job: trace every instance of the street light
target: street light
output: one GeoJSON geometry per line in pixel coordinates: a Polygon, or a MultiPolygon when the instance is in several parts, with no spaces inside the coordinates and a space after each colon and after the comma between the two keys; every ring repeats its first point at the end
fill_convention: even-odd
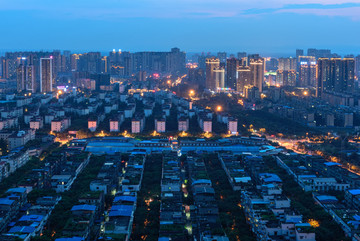
{"type": "Polygon", "coordinates": [[[189,93],[190,96],[192,96],[196,93],[195,92],[194,90],[190,90],[189,93]]]}
{"type": "Polygon", "coordinates": [[[221,107],[220,105],[216,107],[216,109],[218,112],[222,111],[222,105],[221,107]]]}

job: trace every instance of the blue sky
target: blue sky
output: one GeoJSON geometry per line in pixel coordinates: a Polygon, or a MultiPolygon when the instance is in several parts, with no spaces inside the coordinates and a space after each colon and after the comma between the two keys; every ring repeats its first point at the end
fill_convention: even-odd
{"type": "Polygon", "coordinates": [[[9,50],[38,50],[65,49],[83,51],[97,50],[108,51],[114,48],[133,51],[150,50],[166,50],[176,46],[188,52],[212,51],[221,51],[236,52],[240,51],[255,52],[266,54],[292,54],[296,48],[329,48],[341,54],[351,53],[360,54],[360,0],[235,0],[63,0],[59,1],[51,0],[0,0],[0,18],[1,24],[0,51],[9,50]]]}

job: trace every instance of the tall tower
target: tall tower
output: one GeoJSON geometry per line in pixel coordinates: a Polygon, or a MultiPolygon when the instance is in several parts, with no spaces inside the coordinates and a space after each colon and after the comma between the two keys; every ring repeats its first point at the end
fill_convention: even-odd
{"type": "Polygon", "coordinates": [[[355,72],[355,59],[353,58],[344,58],[343,61],[343,74],[344,84],[343,89],[344,91],[352,93],[354,90],[355,72]]]}
{"type": "Polygon", "coordinates": [[[245,86],[251,85],[251,70],[249,66],[239,66],[237,70],[237,86],[236,90],[239,92],[243,92],[245,86]]]}
{"type": "Polygon", "coordinates": [[[321,97],[323,91],[326,90],[333,90],[333,86],[331,86],[330,79],[330,60],[327,58],[319,58],[318,61],[318,71],[317,78],[316,95],[317,97],[321,97]]]}
{"type": "Polygon", "coordinates": [[[36,92],[35,79],[35,69],[33,65],[30,65],[26,67],[26,75],[25,88],[26,90],[31,92],[34,93],[36,92]]]}
{"type": "Polygon", "coordinates": [[[26,71],[26,66],[25,66],[22,64],[20,64],[17,68],[16,77],[17,75],[17,91],[20,92],[24,90],[25,90],[26,71]]]}
{"type": "Polygon", "coordinates": [[[52,92],[53,78],[53,70],[52,63],[53,59],[51,57],[49,58],[41,58],[40,61],[40,92],[52,92]]]}
{"type": "Polygon", "coordinates": [[[215,83],[216,89],[220,88],[224,88],[225,82],[224,84],[225,80],[225,69],[222,67],[217,67],[213,69],[215,78],[215,83]]]}
{"type": "Polygon", "coordinates": [[[296,49],[296,58],[298,58],[300,56],[304,56],[304,50],[302,49],[296,49]]]}
{"type": "Polygon", "coordinates": [[[226,64],[227,57],[227,53],[225,52],[218,52],[217,55],[218,59],[219,57],[220,62],[224,64],[225,62],[226,64]]]}
{"type": "Polygon", "coordinates": [[[236,75],[237,77],[237,71],[239,64],[239,60],[235,58],[229,58],[231,59],[227,59],[227,72],[226,83],[226,87],[236,90],[237,88],[237,80],[236,75]]]}
{"type": "Polygon", "coordinates": [[[264,59],[260,57],[256,56],[258,57],[252,58],[250,60],[251,78],[252,85],[256,86],[259,90],[260,94],[261,93],[263,89],[264,73],[264,59]]]}
{"type": "Polygon", "coordinates": [[[206,59],[206,86],[204,86],[208,89],[212,89],[213,91],[216,87],[215,76],[214,68],[219,68],[220,64],[220,60],[218,58],[212,57],[206,59]]]}

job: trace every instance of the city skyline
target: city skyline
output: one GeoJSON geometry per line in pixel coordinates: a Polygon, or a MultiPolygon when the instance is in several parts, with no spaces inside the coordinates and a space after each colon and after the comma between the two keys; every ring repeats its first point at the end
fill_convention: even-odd
{"type": "Polygon", "coordinates": [[[359,32],[355,31],[360,25],[360,18],[358,14],[360,7],[360,1],[332,0],[333,1],[313,0],[302,1],[300,5],[288,0],[265,1],[261,0],[251,2],[227,0],[220,3],[216,1],[174,1],[170,3],[165,1],[142,0],[137,2],[108,0],[99,2],[93,1],[84,1],[53,3],[46,3],[40,0],[30,2],[1,0],[0,9],[3,21],[7,23],[3,30],[8,36],[0,40],[0,52],[16,50],[67,49],[74,51],[89,51],[93,50],[108,51],[114,48],[135,51],[151,50],[158,51],[165,50],[175,46],[189,53],[207,51],[215,52],[219,51],[234,52],[243,51],[270,55],[278,53],[284,56],[289,55],[295,48],[323,48],[330,49],[340,54],[356,53],[360,52],[360,45],[357,40],[360,36],[359,32]]]}

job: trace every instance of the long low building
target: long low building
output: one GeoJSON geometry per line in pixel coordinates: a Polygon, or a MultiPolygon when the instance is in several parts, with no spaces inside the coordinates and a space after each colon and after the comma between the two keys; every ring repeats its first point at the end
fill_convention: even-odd
{"type": "Polygon", "coordinates": [[[224,141],[225,139],[214,141],[210,141],[203,139],[180,141],[176,140],[170,141],[167,139],[156,139],[140,141],[132,138],[116,137],[106,137],[102,138],[98,138],[88,139],[87,142],[86,151],[90,152],[97,155],[108,154],[114,154],[118,152],[130,152],[138,150],[148,153],[167,151],[179,151],[183,153],[186,153],[193,150],[206,152],[223,151],[231,151],[238,154],[247,153],[254,153],[252,154],[265,153],[266,147],[256,142],[248,142],[249,144],[242,143],[231,141],[233,140],[224,141]]]}

